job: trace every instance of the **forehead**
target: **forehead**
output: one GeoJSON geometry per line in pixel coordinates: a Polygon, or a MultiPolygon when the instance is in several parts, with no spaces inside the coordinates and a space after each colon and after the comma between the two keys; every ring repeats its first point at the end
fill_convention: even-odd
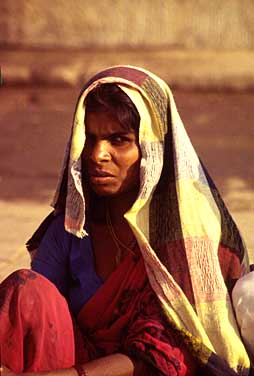
{"type": "Polygon", "coordinates": [[[135,131],[134,130],[123,125],[112,113],[104,111],[99,111],[101,112],[90,112],[86,113],[85,118],[85,127],[86,133],[92,134],[96,134],[100,135],[112,133],[135,133],[135,131]]]}

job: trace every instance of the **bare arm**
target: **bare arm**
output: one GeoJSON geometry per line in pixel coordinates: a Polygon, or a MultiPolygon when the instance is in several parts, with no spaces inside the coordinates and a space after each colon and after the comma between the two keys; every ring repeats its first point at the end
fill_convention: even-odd
{"type": "Polygon", "coordinates": [[[130,358],[123,354],[116,354],[108,356],[86,363],[83,368],[86,370],[87,376],[98,376],[103,374],[105,376],[132,376],[134,371],[134,365],[130,358]]]}
{"type": "MultiPolygon", "coordinates": [[[[132,376],[134,372],[134,365],[130,358],[123,354],[119,354],[121,353],[111,355],[89,362],[83,365],[84,369],[86,372],[87,376],[101,376],[103,373],[103,376],[132,376]]],[[[27,372],[22,375],[29,376],[77,376],[77,372],[73,367],[68,369],[63,369],[54,371],[44,372],[27,372]]],[[[1,376],[18,376],[16,374],[5,367],[2,368],[1,376]]]]}

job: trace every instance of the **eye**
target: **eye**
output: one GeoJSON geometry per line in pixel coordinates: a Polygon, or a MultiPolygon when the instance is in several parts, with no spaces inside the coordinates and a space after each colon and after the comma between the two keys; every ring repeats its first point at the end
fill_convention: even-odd
{"type": "Polygon", "coordinates": [[[116,144],[120,144],[128,141],[128,138],[123,136],[114,136],[110,138],[111,143],[116,144]]]}
{"type": "Polygon", "coordinates": [[[119,145],[119,146],[127,144],[133,141],[133,137],[131,135],[127,134],[112,134],[109,139],[112,145],[119,145]]]}

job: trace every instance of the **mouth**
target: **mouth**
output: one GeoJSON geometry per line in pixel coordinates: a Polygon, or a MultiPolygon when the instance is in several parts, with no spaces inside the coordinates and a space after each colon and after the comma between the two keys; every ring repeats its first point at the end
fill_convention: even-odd
{"type": "Polygon", "coordinates": [[[90,177],[93,178],[103,178],[112,177],[114,176],[110,173],[106,171],[90,171],[89,174],[90,177]]]}
{"type": "Polygon", "coordinates": [[[111,184],[114,177],[112,174],[106,171],[99,171],[93,170],[95,171],[90,171],[88,174],[90,182],[93,185],[104,185],[111,184]]]}

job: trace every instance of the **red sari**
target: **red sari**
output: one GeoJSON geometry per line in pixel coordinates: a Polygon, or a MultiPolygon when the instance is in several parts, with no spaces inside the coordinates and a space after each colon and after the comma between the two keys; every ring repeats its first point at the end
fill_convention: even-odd
{"type": "Polygon", "coordinates": [[[0,336],[2,347],[2,363],[17,372],[32,371],[43,371],[70,367],[76,362],[81,363],[118,352],[123,353],[147,365],[147,369],[142,374],[149,375],[182,376],[190,376],[195,374],[195,363],[174,331],[170,328],[161,311],[159,303],[148,282],[142,258],[129,254],[81,310],[76,320],[79,330],[73,323],[65,300],[56,289],[53,284],[37,273],[27,270],[14,273],[0,285],[0,319],[1,323],[0,336]],[[76,361],[74,354],[74,330],[76,345],[76,361]]]}
{"type": "Polygon", "coordinates": [[[0,286],[0,329],[1,363],[17,373],[32,371],[47,371],[62,368],[68,368],[73,365],[75,357],[74,337],[72,321],[66,301],[60,294],[54,285],[44,277],[30,270],[20,270],[15,272],[2,282],[0,286]]]}

